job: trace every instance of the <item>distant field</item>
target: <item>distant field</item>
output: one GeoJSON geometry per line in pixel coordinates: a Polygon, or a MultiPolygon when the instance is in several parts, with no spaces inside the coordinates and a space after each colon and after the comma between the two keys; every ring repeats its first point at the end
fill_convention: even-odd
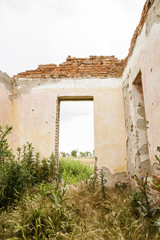
{"type": "Polygon", "coordinates": [[[94,166],[94,158],[89,158],[81,157],[83,158],[79,157],[76,158],[72,157],[61,157],[60,159],[66,160],[64,159],[69,160],[75,160],[80,161],[85,164],[89,164],[90,166],[94,166]]]}

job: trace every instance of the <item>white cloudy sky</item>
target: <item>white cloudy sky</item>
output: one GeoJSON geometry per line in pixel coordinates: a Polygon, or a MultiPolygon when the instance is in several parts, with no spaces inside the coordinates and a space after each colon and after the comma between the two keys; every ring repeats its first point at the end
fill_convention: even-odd
{"type": "MultiPolygon", "coordinates": [[[[131,39],[136,26],[139,21],[141,13],[145,0],[0,0],[0,70],[6,72],[11,76],[19,72],[31,69],[35,69],[40,64],[56,63],[58,64],[65,61],[66,57],[69,55],[76,57],[87,57],[90,55],[116,55],[119,59],[124,58],[127,54],[131,39]]],[[[87,119],[88,114],[90,107],[87,108],[87,116],[85,112],[79,117],[75,117],[70,109],[75,111],[73,106],[66,106],[66,111],[70,111],[70,117],[69,126],[73,126],[76,120],[82,122],[82,116],[87,119]]],[[[77,149],[82,149],[82,144],[78,143],[77,149]]],[[[76,133],[83,142],[84,136],[82,138],[76,131],[76,133]]],[[[89,125],[86,122],[86,133],[89,125]]],[[[89,150],[94,146],[88,145],[89,150]]],[[[75,139],[72,135],[69,139],[75,139]]],[[[79,109],[84,108],[79,106],[79,109]]],[[[70,149],[64,146],[65,148],[70,149]]]]}
{"type": "Polygon", "coordinates": [[[94,128],[93,107],[93,101],[62,101],[60,104],[60,140],[59,151],[62,152],[62,151],[71,153],[70,152],[74,149],[78,149],[80,151],[88,151],[93,152],[94,148],[94,128]]]}

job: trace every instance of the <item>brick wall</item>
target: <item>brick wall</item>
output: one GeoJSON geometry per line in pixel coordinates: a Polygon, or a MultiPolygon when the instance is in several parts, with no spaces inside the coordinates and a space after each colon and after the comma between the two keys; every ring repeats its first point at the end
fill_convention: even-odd
{"type": "Polygon", "coordinates": [[[16,75],[12,77],[16,79],[21,78],[55,78],[81,78],[98,77],[102,78],[111,77],[121,77],[123,71],[124,65],[124,61],[118,59],[113,56],[91,56],[88,58],[76,58],[69,56],[68,57],[64,63],[58,65],[54,64],[40,65],[39,66],[36,70],[31,70],[17,74],[18,75],[16,75]]]}

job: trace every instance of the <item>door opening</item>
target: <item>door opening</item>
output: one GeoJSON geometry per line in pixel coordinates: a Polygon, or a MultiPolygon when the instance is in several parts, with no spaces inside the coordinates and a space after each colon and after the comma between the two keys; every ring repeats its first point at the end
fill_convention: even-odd
{"type": "Polygon", "coordinates": [[[89,161],[94,164],[94,116],[93,111],[94,105],[93,98],[89,99],[75,99],[77,100],[68,99],[66,100],[60,99],[59,104],[60,113],[59,116],[59,157],[75,157],[78,159],[82,159],[85,161],[89,161]]]}

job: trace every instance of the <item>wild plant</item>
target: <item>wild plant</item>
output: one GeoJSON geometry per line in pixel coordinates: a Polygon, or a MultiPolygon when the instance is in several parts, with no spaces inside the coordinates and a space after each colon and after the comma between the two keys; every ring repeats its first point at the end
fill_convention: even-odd
{"type": "Polygon", "coordinates": [[[91,193],[93,193],[95,191],[96,187],[96,186],[98,183],[98,176],[97,172],[95,172],[90,176],[91,177],[87,179],[83,179],[84,182],[86,187],[87,187],[87,190],[91,193]]]}
{"type": "MultiPolygon", "coordinates": [[[[153,181],[154,187],[155,185],[156,190],[160,191],[160,178],[156,176],[157,177],[154,177],[153,181]]],[[[156,219],[155,224],[157,227],[160,233],[160,217],[156,219]]],[[[156,155],[155,154],[156,160],[158,161],[159,167],[160,165],[160,157],[156,155]]],[[[159,147],[158,145],[157,150],[160,154],[160,146],[159,147]]],[[[160,170],[160,167],[157,169],[160,170]]]]}
{"type": "Polygon", "coordinates": [[[152,217],[152,210],[150,203],[151,200],[149,196],[150,192],[149,194],[148,180],[147,182],[148,176],[148,172],[146,176],[147,177],[139,177],[135,175],[135,178],[139,187],[139,190],[135,192],[133,196],[132,195],[133,206],[136,207],[140,214],[142,214],[150,218],[152,217]]]}
{"type": "Polygon", "coordinates": [[[65,185],[61,186],[57,191],[52,183],[43,183],[38,186],[37,192],[28,194],[24,196],[20,204],[16,208],[13,213],[12,218],[15,220],[8,220],[9,225],[14,226],[11,230],[10,237],[16,236],[18,240],[19,239],[63,239],[62,235],[66,234],[72,230],[71,223],[71,219],[65,209],[64,204],[66,200],[65,193],[66,192],[65,185]]]}
{"type": "Polygon", "coordinates": [[[122,193],[128,186],[129,185],[125,182],[118,182],[116,183],[115,184],[115,189],[122,193]]]}
{"type": "Polygon", "coordinates": [[[22,148],[17,148],[17,153],[15,156],[12,151],[9,147],[7,140],[7,136],[11,133],[12,128],[7,126],[3,129],[0,125],[0,208],[5,207],[5,208],[19,200],[21,196],[27,189],[35,184],[40,183],[43,181],[51,181],[51,179],[55,179],[56,166],[55,159],[54,155],[52,153],[49,160],[44,158],[41,161],[40,154],[35,152],[32,144],[27,142],[22,148]]]}
{"type": "MultiPolygon", "coordinates": [[[[156,158],[160,165],[160,156],[159,158],[156,154],[155,156],[156,158]]],[[[160,146],[158,146],[157,149],[158,152],[160,152],[160,146]]]]}
{"type": "Polygon", "coordinates": [[[105,178],[105,174],[106,175],[104,171],[103,170],[102,168],[100,171],[99,177],[100,177],[101,188],[102,196],[105,200],[106,196],[106,186],[105,185],[107,181],[105,178]]]}
{"type": "Polygon", "coordinates": [[[10,160],[14,158],[14,155],[12,151],[9,147],[8,141],[7,140],[7,136],[11,133],[12,129],[12,127],[6,126],[4,129],[1,125],[0,127],[0,164],[3,164],[5,161],[10,160]]]}
{"type": "MultiPolygon", "coordinates": [[[[160,178],[156,176],[153,180],[153,182],[155,186],[157,189],[158,190],[160,191],[160,178]]],[[[158,170],[160,170],[160,157],[159,157],[156,155],[155,154],[156,159],[158,162],[159,166],[158,170]]],[[[160,148],[158,145],[157,150],[160,154],[160,148]]]]}
{"type": "Polygon", "coordinates": [[[2,226],[0,233],[0,239],[47,239],[69,240],[74,239],[78,240],[87,239],[97,240],[108,239],[152,240],[159,240],[160,235],[152,224],[149,225],[148,217],[147,219],[142,216],[138,217],[134,215],[131,206],[130,189],[126,188],[123,193],[119,192],[114,189],[108,189],[106,194],[110,195],[106,199],[102,199],[101,193],[100,195],[98,191],[95,191],[94,195],[88,193],[88,190],[84,184],[76,190],[70,189],[66,191],[60,186],[57,193],[55,190],[53,183],[49,183],[45,184],[44,182],[39,185],[41,186],[36,186],[28,190],[28,194],[24,195],[19,205],[15,207],[12,211],[0,216],[0,226],[2,226]]]}
{"type": "Polygon", "coordinates": [[[52,153],[51,154],[49,160],[49,164],[50,170],[51,178],[55,178],[57,167],[55,155],[52,153]]]}

